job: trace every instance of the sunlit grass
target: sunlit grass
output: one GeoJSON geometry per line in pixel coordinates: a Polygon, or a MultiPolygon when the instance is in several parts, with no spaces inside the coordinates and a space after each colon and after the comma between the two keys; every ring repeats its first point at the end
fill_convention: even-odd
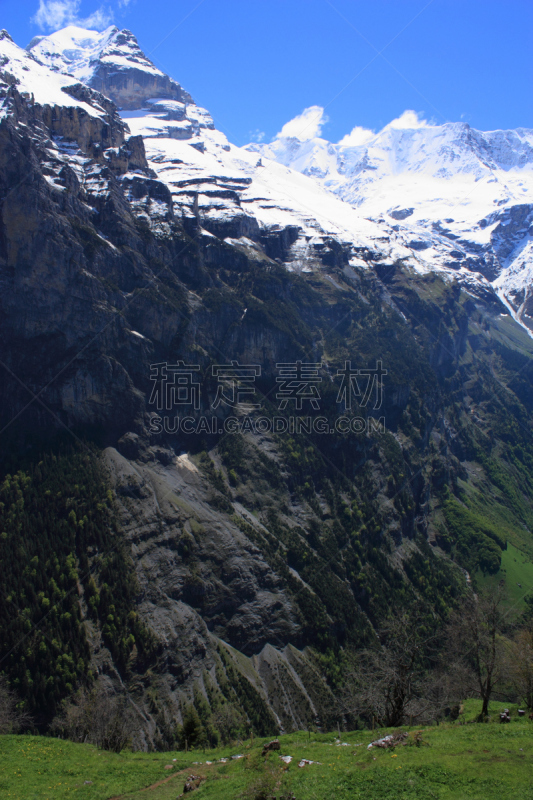
{"type": "MultiPolygon", "coordinates": [[[[368,748],[369,742],[387,731],[364,731],[341,734],[340,744],[334,734],[310,734],[302,732],[280,736],[281,754],[294,757],[289,766],[280,760],[278,751],[261,756],[262,739],[214,751],[182,753],[123,753],[119,755],[102,752],[89,745],[80,745],[44,737],[0,736],[0,797],[4,800],[61,800],[74,797],[101,800],[118,797],[130,800],[175,800],[182,792],[186,775],[193,773],[206,779],[193,796],[199,799],[236,800],[242,796],[252,800],[265,785],[274,797],[293,792],[297,800],[368,798],[372,800],[404,798],[470,800],[533,800],[533,725],[526,716],[519,718],[512,706],[512,723],[503,725],[498,722],[483,724],[469,723],[479,711],[478,701],[466,701],[458,722],[425,728],[403,728],[409,735],[406,743],[391,750],[368,748]],[[414,732],[421,729],[421,745],[416,745],[414,732]],[[318,762],[299,768],[298,763],[302,759],[318,762]],[[245,758],[231,759],[236,754],[243,754],[245,758]]],[[[504,704],[492,703],[491,712],[495,720],[504,704]]]]}

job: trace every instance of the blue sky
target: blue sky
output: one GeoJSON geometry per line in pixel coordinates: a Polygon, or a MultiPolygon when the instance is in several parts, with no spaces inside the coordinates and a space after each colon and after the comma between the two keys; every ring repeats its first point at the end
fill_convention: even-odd
{"type": "Polygon", "coordinates": [[[533,2],[525,0],[263,0],[0,0],[0,27],[6,28],[18,44],[25,46],[33,36],[72,21],[89,21],[89,27],[102,27],[110,22],[133,31],[156,65],[178,80],[214,117],[217,125],[238,145],[254,139],[270,140],[288,120],[310,105],[323,106],[329,122],[323,127],[322,136],[336,142],[357,125],[377,130],[410,108],[437,122],[463,120],[480,129],[533,127],[533,59],[532,54],[533,2]]]}

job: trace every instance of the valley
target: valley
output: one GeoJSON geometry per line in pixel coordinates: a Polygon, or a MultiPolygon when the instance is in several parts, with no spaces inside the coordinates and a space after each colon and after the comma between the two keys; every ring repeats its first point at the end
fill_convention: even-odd
{"type": "MultiPolygon", "coordinates": [[[[180,84],[149,61],[132,33],[112,26],[101,33],[70,26],[20,48],[4,30],[0,35],[1,362],[0,671],[38,732],[82,738],[91,724],[73,734],[68,721],[97,702],[96,689],[134,715],[129,745],[145,753],[183,746],[186,722],[198,716],[208,748],[240,739],[320,731],[320,736],[371,724],[368,710],[355,715],[343,705],[346,679],[363,651],[388,652],[387,625],[398,619],[437,639],[475,591],[506,585],[505,618],[497,631],[507,642],[530,623],[533,559],[532,339],[530,313],[532,131],[478,132],[461,123],[430,125],[408,115],[369,138],[332,145],[319,137],[278,136],[270,145],[234,146],[180,84]],[[188,418],[192,427],[175,428],[174,418],[188,418]]],[[[429,725],[448,707],[439,700],[420,718],[429,725]]],[[[509,679],[500,695],[519,701],[509,679]]],[[[430,674],[433,652],[424,652],[423,671],[430,674]]],[[[501,732],[525,730],[525,720],[501,732]]]]}

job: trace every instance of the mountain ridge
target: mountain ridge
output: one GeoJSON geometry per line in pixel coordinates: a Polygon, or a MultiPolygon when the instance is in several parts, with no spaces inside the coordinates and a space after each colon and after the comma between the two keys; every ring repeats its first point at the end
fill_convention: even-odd
{"type": "Polygon", "coordinates": [[[463,265],[486,276],[520,323],[530,327],[529,271],[524,262],[530,260],[533,213],[533,131],[524,128],[508,131],[480,132],[461,122],[437,126],[420,120],[414,112],[407,112],[377,133],[356,129],[357,144],[350,143],[350,134],[336,145],[313,135],[323,116],[323,109],[314,107],[288,123],[271,144],[247,144],[247,149],[311,176],[322,186],[374,220],[390,217],[408,244],[409,236],[435,267],[446,257],[445,240],[456,244],[451,250],[456,268],[463,265]],[[504,248],[498,241],[505,227],[506,231],[504,248]],[[300,126],[300,135],[285,136],[283,131],[296,132],[300,126]],[[429,251],[437,249],[432,259],[429,251]]]}
{"type": "MultiPolygon", "coordinates": [[[[238,151],[238,158],[221,159],[224,166],[260,182],[257,168],[252,161],[246,163],[245,150],[261,156],[263,169],[268,175],[273,161],[309,177],[319,186],[359,211],[356,219],[332,207],[325,227],[335,233],[331,220],[344,218],[349,237],[368,247],[364,218],[383,230],[369,233],[374,241],[388,237],[396,257],[410,258],[415,269],[452,270],[467,284],[480,284],[482,274],[519,323],[528,329],[533,325],[533,308],[529,290],[529,260],[532,253],[528,230],[533,222],[533,132],[528,130],[480,132],[461,122],[436,126],[420,120],[414,112],[407,112],[375,134],[358,128],[336,145],[312,135],[320,126],[324,115],[321,107],[313,107],[288,124],[270,145],[252,144],[238,151]],[[283,130],[295,131],[299,126],[301,138],[283,135],[283,130]],[[360,139],[356,146],[349,137],[360,139]],[[502,238],[505,248],[497,247],[502,238]]],[[[188,139],[202,127],[214,131],[210,139],[192,143],[201,150],[207,146],[209,152],[236,150],[215,128],[209,113],[192,105],[172,106],[172,92],[152,86],[153,98],[140,90],[133,100],[129,95],[122,114],[135,132],[146,137],[188,139]],[[165,125],[164,119],[175,119],[173,126],[165,125]]],[[[92,66],[81,58],[78,76],[101,91],[103,85],[99,76],[103,63],[109,62],[119,75],[130,69],[153,70],[131,33],[112,27],[92,38],[99,43],[88,48],[95,56],[92,66]]],[[[83,55],[83,37],[89,34],[80,29],[69,28],[41,39],[30,50],[41,62],[67,71],[75,60],[71,46],[76,39],[83,55]]],[[[301,190],[291,173],[285,193],[274,200],[281,208],[296,197],[301,205],[301,190]]],[[[319,217],[328,204],[323,195],[312,199],[313,215],[319,217]]],[[[167,166],[155,169],[169,185],[172,181],[167,166]]],[[[125,93],[111,90],[111,96],[120,105],[125,93]]],[[[221,212],[213,208],[208,210],[212,217],[221,212]]],[[[278,172],[278,188],[285,182],[278,172]]],[[[303,188],[309,198],[313,190],[303,188]]]]}

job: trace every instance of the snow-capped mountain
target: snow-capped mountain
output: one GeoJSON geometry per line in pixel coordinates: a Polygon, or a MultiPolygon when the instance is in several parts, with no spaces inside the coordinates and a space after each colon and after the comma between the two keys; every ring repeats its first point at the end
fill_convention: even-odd
{"type": "MultiPolygon", "coordinates": [[[[38,62],[28,53],[16,45],[6,31],[0,31],[0,73],[2,80],[9,86],[15,86],[22,96],[43,107],[71,107],[79,109],[90,116],[102,118],[107,111],[97,102],[100,98],[86,92],[83,100],[72,87],[79,82],[74,80],[67,74],[53,74],[46,66],[38,62]]],[[[0,110],[0,116],[5,116],[7,112],[7,106],[5,102],[0,110]]]]}
{"type": "Polygon", "coordinates": [[[430,124],[408,111],[377,133],[358,127],[335,145],[319,136],[324,110],[314,106],[286,124],[271,144],[249,144],[246,149],[308,175],[329,191],[358,209],[363,216],[376,221],[389,220],[400,238],[436,269],[446,266],[457,269],[462,267],[482,273],[514,307],[522,321],[529,323],[525,308],[530,283],[533,210],[533,131],[525,129],[485,132],[475,130],[465,123],[430,124]]]}
{"type": "MultiPolygon", "coordinates": [[[[444,498],[471,502],[476,512],[489,502],[488,532],[499,519],[528,553],[530,421],[533,417],[533,340],[509,315],[498,293],[527,324],[531,263],[528,197],[493,195],[505,175],[528,175],[528,135],[509,136],[507,150],[491,138],[492,160],[457,129],[418,132],[417,124],[391,125],[372,150],[373,134],[355,130],[341,146],[353,154],[353,191],[361,191],[362,202],[334,195],[326,175],[344,179],[335,148],[288,123],[281,136],[302,160],[280,164],[274,150],[234,147],[180,85],[153,66],[129,31],[67,29],[20,49],[4,32],[0,36],[0,331],[3,371],[0,386],[0,430],[7,431],[2,462],[14,473],[60,429],[71,428],[104,447],[111,485],[105,503],[117,501],[121,533],[139,585],[120,611],[125,626],[116,629],[112,589],[103,591],[104,576],[115,569],[98,529],[64,523],[63,556],[68,566],[74,538],[82,569],[68,596],[79,605],[79,629],[61,625],[61,635],[86,644],[78,676],[83,681],[89,649],[93,674],[131,696],[142,711],[142,747],[159,746],[198,690],[227,686],[249,723],[265,718],[264,735],[339,721],[322,666],[309,649],[359,646],[382,617],[414,597],[446,616],[456,563],[469,571],[498,569],[500,545],[480,528],[467,548],[445,522],[444,498]],[[253,418],[240,402],[217,405],[213,365],[257,365],[272,409],[280,364],[320,363],[320,427],[306,445],[305,430],[288,439],[246,428],[229,444],[219,424],[235,410],[247,425],[253,418]],[[386,370],[386,391],[367,406],[351,375],[374,375],[377,360],[386,370]],[[349,376],[343,400],[351,427],[323,429],[323,420],[337,419],[343,363],[349,376]],[[325,159],[320,175],[305,173],[305,146],[325,159]],[[162,431],[157,394],[180,413],[162,431]],[[489,186],[486,196],[464,198],[464,217],[449,209],[464,192],[489,186]],[[199,423],[196,432],[176,427],[184,411],[199,423]],[[157,380],[169,367],[177,382],[157,380]],[[180,368],[190,372],[184,398],[180,368]],[[499,183],[484,179],[489,164],[499,183]],[[396,193],[396,179],[408,188],[396,193]]],[[[55,662],[31,641],[35,677],[43,662],[53,676],[55,662]]],[[[19,677],[21,655],[8,642],[10,675],[19,677]]],[[[71,692],[74,678],[66,671],[61,695],[52,684],[53,704],[71,692]]],[[[36,549],[41,560],[42,509],[37,502],[36,549]]],[[[42,604],[35,601],[31,623],[42,624],[42,604]]],[[[457,598],[465,576],[458,570],[457,598]]]]}
{"type": "Polygon", "coordinates": [[[121,108],[137,108],[147,98],[165,97],[188,103],[192,99],[178,84],[158,69],[142,52],[135,37],[128,30],[120,31],[114,25],[100,32],[69,26],[47,37],[38,36],[31,41],[27,49],[39,62],[54,71],[71,74],[77,79],[109,97],[121,108]]]}
{"type": "Polygon", "coordinates": [[[46,37],[36,37],[27,48],[32,58],[55,72],[71,76],[113,99],[132,134],[142,136],[151,169],[169,186],[175,206],[185,218],[201,218],[205,230],[233,241],[244,239],[250,247],[259,229],[266,234],[290,230],[291,246],[279,255],[289,269],[310,271],[318,265],[316,255],[333,236],[349,248],[351,265],[367,264],[371,260],[392,264],[399,261],[418,271],[438,271],[474,288],[494,289],[520,322],[529,326],[530,244],[529,231],[533,218],[533,132],[525,130],[483,133],[471,129],[466,123],[428,124],[409,111],[376,134],[357,127],[337,145],[318,136],[323,110],[316,106],[286,125],[271,144],[252,144],[244,148],[235,148],[217,128],[208,112],[196,105],[182,87],[155,67],[143,53],[132,33],[112,27],[101,33],[71,26],[46,37]]]}
{"type": "MultiPolygon", "coordinates": [[[[209,113],[195,104],[187,93],[153,66],[142,53],[132,33],[112,27],[100,34],[71,26],[47,37],[37,37],[27,47],[31,56],[54,71],[72,75],[92,87],[106,92],[119,106],[121,115],[132,133],[143,137],[148,162],[160,179],[170,187],[175,208],[184,218],[195,219],[200,217],[203,229],[232,240],[246,239],[245,246],[251,246],[259,230],[274,240],[281,235],[290,240],[290,248],[275,253],[283,259],[289,269],[309,271],[318,265],[317,250],[326,247],[325,241],[333,235],[354,246],[353,263],[364,263],[355,251],[373,251],[378,257],[389,260],[412,255],[409,251],[383,239],[383,227],[364,219],[347,204],[334,197],[311,179],[272,161],[267,167],[254,154],[230,144],[223,133],[217,130],[209,113]]],[[[153,224],[155,209],[147,215],[153,224]]]]}

